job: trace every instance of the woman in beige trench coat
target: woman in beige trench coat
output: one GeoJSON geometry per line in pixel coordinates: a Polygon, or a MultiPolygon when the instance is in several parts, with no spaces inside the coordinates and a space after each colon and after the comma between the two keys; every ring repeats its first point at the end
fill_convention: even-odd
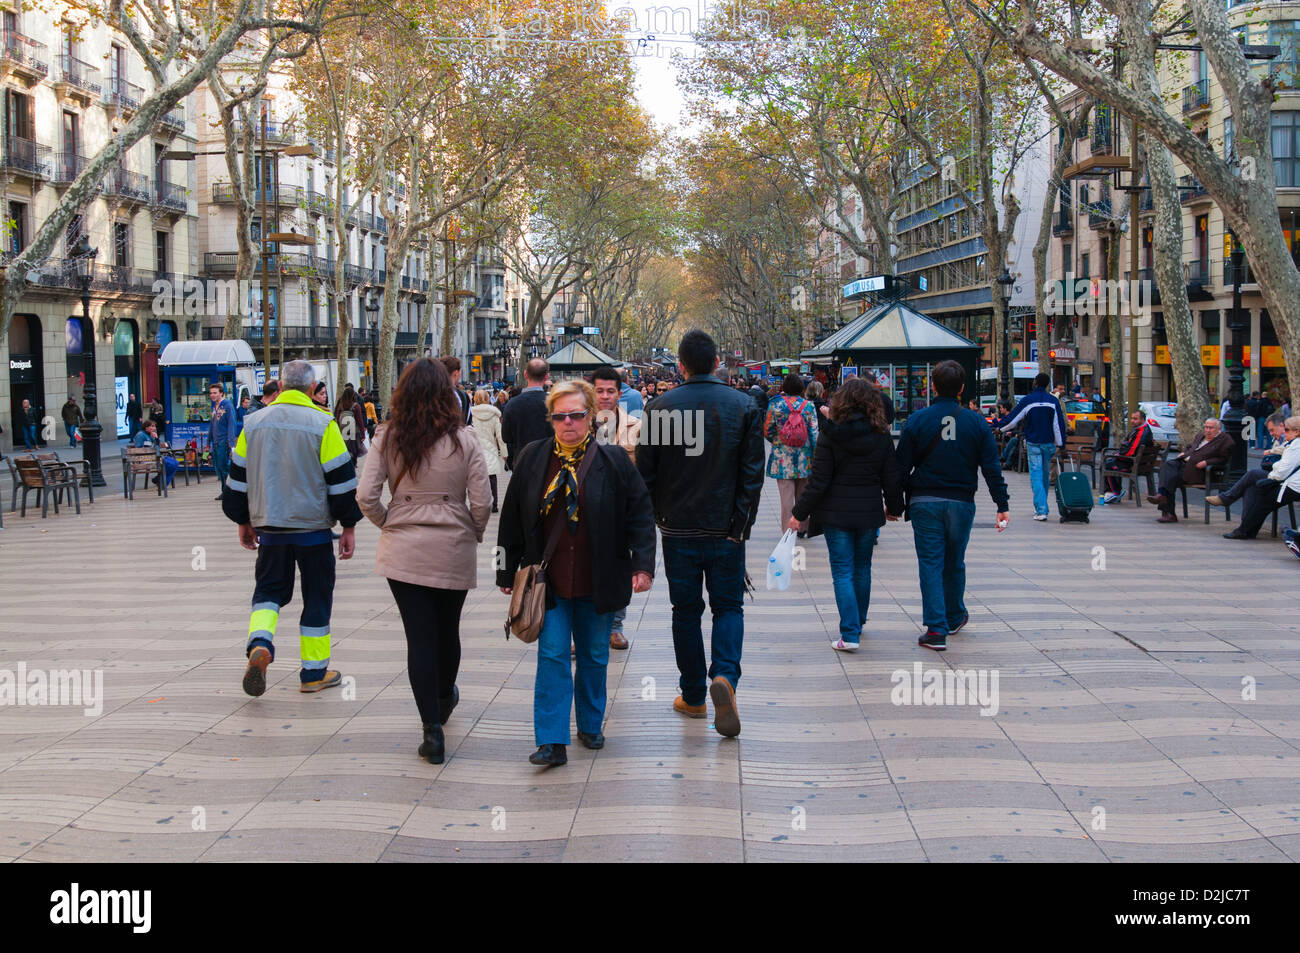
{"type": "Polygon", "coordinates": [[[357,500],[363,514],[382,529],[376,553],[376,573],[387,578],[401,615],[408,645],[408,675],[424,729],[419,754],[435,764],[443,763],[445,750],[443,727],[460,698],[455,682],[460,662],[459,620],[468,589],[476,587],[477,551],[489,519],[491,500],[486,462],[477,436],[464,423],[450,377],[439,361],[423,359],[407,365],[390,400],[390,418],[376,431],[357,490],[357,500]],[[393,494],[386,507],[381,500],[385,483],[393,494]]]}

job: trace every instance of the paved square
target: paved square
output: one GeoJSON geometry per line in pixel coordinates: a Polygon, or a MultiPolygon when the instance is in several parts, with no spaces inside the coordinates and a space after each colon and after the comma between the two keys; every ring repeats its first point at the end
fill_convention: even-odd
{"type": "Polygon", "coordinates": [[[266,696],[250,700],[240,689],[253,563],[214,500],[215,480],[127,503],[111,483],[77,516],[8,513],[0,537],[0,671],[78,669],[103,672],[103,713],[93,718],[72,707],[0,707],[0,860],[586,860],[1283,861],[1300,859],[1300,626],[1292,607],[1300,566],[1279,541],[1226,542],[1223,521],[1156,525],[1154,506],[1097,508],[1089,525],[1032,522],[1026,477],[1010,473],[1013,526],[999,537],[983,489],[968,561],[969,625],[941,656],[916,647],[921,606],[909,526],[889,524],[874,557],[871,607],[862,651],[846,656],[828,648],[838,623],[823,540],[807,541],[805,569],[784,594],[763,590],[766,558],[779,535],[776,485],[769,480],[747,561],[760,590],[746,606],[746,643],[738,697],[744,732],[734,741],[669,710],[677,690],[665,580],[634,600],[626,626],[631,649],[611,654],[606,748],[595,753],[573,744],[566,768],[531,767],[534,649],[502,636],[504,599],[491,584],[492,523],[462,622],[461,704],[448,725],[448,762],[434,767],[415,756],[421,730],[405,674],[405,643],[396,607],[372,563],[377,529],[361,524],[356,558],[340,563],[333,620],[336,667],[355,680],[344,690],[306,696],[297,691],[296,603],[290,605],[266,696]],[[925,672],[973,671],[997,682],[996,715],[972,705],[894,704],[918,662],[925,672]]]}

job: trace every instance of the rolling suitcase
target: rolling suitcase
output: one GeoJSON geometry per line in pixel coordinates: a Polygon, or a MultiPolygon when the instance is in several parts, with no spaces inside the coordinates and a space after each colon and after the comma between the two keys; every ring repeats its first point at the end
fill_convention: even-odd
{"type": "Polygon", "coordinates": [[[1055,490],[1060,522],[1078,521],[1089,522],[1089,514],[1093,506],[1092,488],[1088,480],[1076,469],[1071,471],[1061,471],[1058,476],[1055,490]]]}

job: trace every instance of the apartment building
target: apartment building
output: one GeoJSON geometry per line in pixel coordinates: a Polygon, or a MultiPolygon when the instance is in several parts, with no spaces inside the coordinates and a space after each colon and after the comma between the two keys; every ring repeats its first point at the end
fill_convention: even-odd
{"type": "Polygon", "coordinates": [[[955,175],[944,177],[943,170],[918,161],[904,181],[902,206],[896,220],[897,274],[909,278],[913,290],[907,304],[981,345],[981,367],[999,363],[1002,342],[992,340],[993,303],[990,282],[1006,269],[1016,281],[1012,288],[1009,350],[1012,361],[1034,359],[1025,335],[1034,322],[1035,304],[1032,253],[1048,191],[1048,178],[1043,163],[1047,150],[1040,140],[1025,150],[1006,185],[1016,197],[1020,208],[1006,262],[990,261],[981,231],[982,203],[977,201],[973,211],[958,192],[957,181],[976,181],[970,156],[955,160],[955,175]]]}
{"type": "MultiPolygon", "coordinates": [[[[1074,275],[1077,293],[1087,294],[1104,279],[1110,242],[1120,241],[1118,278],[1152,282],[1153,320],[1137,330],[1143,400],[1176,400],[1159,288],[1154,282],[1151,221],[1154,213],[1150,192],[1139,193],[1139,272],[1131,275],[1126,192],[1112,191],[1108,177],[1059,183],[1052,228],[1051,269],[1055,281],[1074,275]]],[[[1234,240],[1221,212],[1197,178],[1175,157],[1183,226],[1182,264],[1184,281],[1209,392],[1213,397],[1226,394],[1232,335],[1229,327],[1235,276],[1231,261],[1234,240]]],[[[1278,215],[1294,256],[1300,261],[1300,60],[1295,3],[1230,3],[1228,14],[1242,43],[1278,45],[1281,57],[1251,63],[1255,72],[1271,72],[1279,87],[1271,118],[1278,215]]],[[[1161,81],[1168,106],[1205,144],[1233,163],[1236,157],[1231,111],[1203,52],[1172,53],[1162,62],[1161,81]]],[[[1276,334],[1247,260],[1241,274],[1245,351],[1245,391],[1279,389],[1285,384],[1286,373],[1276,334]]],[[[1085,315],[1062,319],[1061,340],[1077,342],[1078,358],[1098,371],[1089,382],[1108,394],[1111,344],[1107,319],[1085,315]]],[[[1072,163],[1097,155],[1129,155],[1129,126],[1103,104],[1095,103],[1086,134],[1074,147],[1072,163]]],[[[1062,101],[1073,112],[1089,101],[1077,90],[1062,101]]],[[[1060,147],[1059,133],[1053,136],[1053,150],[1060,147]]]]}
{"type": "MultiPolygon", "coordinates": [[[[67,228],[49,257],[29,272],[30,289],[20,301],[8,333],[0,341],[0,356],[9,371],[0,377],[0,447],[13,447],[15,417],[25,399],[54,419],[69,396],[84,405],[87,375],[93,375],[105,441],[124,428],[127,393],[145,401],[160,395],[159,352],[169,341],[198,338],[200,323],[168,308],[153,309],[155,280],[181,281],[197,273],[196,214],[190,170],[184,164],[163,159],[164,151],[194,148],[193,104],[187,101],[161,118],[147,136],[130,148],[67,228]],[[73,257],[73,248],[97,250],[97,256],[83,269],[73,257]],[[89,317],[83,314],[82,295],[88,283],[89,317]],[[121,426],[114,427],[114,403],[121,426]]],[[[3,89],[3,148],[0,152],[0,190],[7,225],[0,261],[7,262],[21,252],[79,174],[153,91],[153,82],[125,38],[104,23],[73,25],[69,7],[53,6],[0,10],[0,85],[3,89]]]]}

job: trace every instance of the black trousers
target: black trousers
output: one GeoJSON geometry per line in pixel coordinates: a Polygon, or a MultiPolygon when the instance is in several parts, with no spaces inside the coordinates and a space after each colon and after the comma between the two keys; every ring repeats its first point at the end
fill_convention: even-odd
{"type": "Polygon", "coordinates": [[[389,584],[400,612],[408,645],[408,675],[422,723],[431,725],[440,723],[440,700],[451,696],[459,668],[461,653],[459,634],[460,616],[468,591],[432,588],[389,579],[389,584]]]}
{"type": "MultiPolygon", "coordinates": [[[[1117,470],[1126,470],[1131,471],[1135,462],[1135,458],[1131,457],[1114,457],[1110,463],[1110,468],[1117,470]]],[[[1118,494],[1121,490],[1123,485],[1120,477],[1112,476],[1106,477],[1106,488],[1108,492],[1118,494]]]]}
{"type": "Polygon", "coordinates": [[[498,508],[498,478],[496,474],[490,474],[489,479],[492,496],[493,506],[494,510],[498,508]]]}
{"type": "Polygon", "coordinates": [[[1277,488],[1265,488],[1257,492],[1253,504],[1245,514],[1238,529],[1240,533],[1252,538],[1256,536],[1265,522],[1273,511],[1287,504],[1300,500],[1300,494],[1290,488],[1286,489],[1280,502],[1277,498],[1277,488]]]}
{"type": "Polygon", "coordinates": [[[1159,493],[1165,497],[1164,502],[1158,505],[1162,512],[1174,513],[1176,498],[1179,488],[1184,485],[1182,471],[1185,461],[1172,459],[1162,464],[1159,472],[1158,483],[1159,493]]]}

